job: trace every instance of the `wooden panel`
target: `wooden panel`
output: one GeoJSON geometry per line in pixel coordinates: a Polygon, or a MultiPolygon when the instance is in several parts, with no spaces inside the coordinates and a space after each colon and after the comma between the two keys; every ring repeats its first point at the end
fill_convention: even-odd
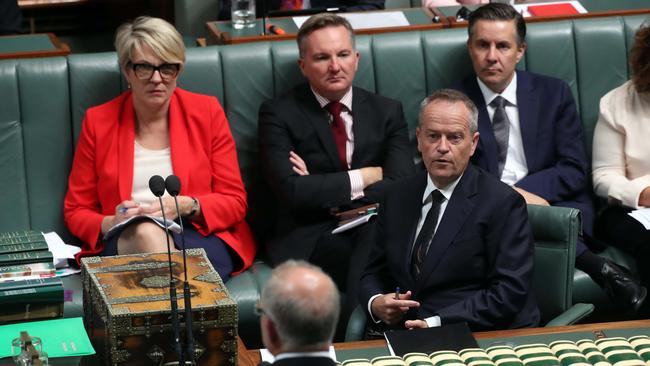
{"type": "MultiPolygon", "coordinates": [[[[206,40],[208,45],[221,44],[234,44],[265,41],[293,40],[296,36],[297,28],[291,17],[281,17],[279,18],[272,18],[267,21],[267,27],[271,24],[280,26],[286,33],[284,34],[266,34],[262,35],[262,20],[258,18],[253,28],[240,30],[234,30],[231,25],[231,21],[206,22],[206,40]]],[[[415,8],[413,9],[402,9],[407,19],[411,25],[405,26],[387,27],[355,30],[355,34],[373,34],[438,29],[442,29],[448,25],[436,18],[438,22],[433,22],[434,14],[425,8],[415,8]]]]}
{"type": "Polygon", "coordinates": [[[58,38],[53,33],[45,33],[43,34],[32,34],[18,35],[0,36],[0,59],[27,58],[47,57],[58,56],[67,56],[70,52],[69,47],[64,43],[60,42],[58,38]],[[15,47],[14,44],[19,44],[21,47],[15,47]],[[33,47],[28,46],[32,43],[33,47]]]}

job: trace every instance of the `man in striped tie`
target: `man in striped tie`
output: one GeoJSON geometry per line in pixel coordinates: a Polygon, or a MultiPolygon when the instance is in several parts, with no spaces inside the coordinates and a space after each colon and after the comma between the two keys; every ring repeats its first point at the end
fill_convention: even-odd
{"type": "Polygon", "coordinates": [[[479,108],[479,128],[482,138],[472,162],[509,184],[530,204],[570,207],[581,210],[583,234],[576,247],[576,267],[587,273],[596,282],[603,287],[615,304],[631,313],[636,312],[644,302],[647,292],[631,275],[612,262],[592,252],[588,246],[593,236],[595,210],[590,193],[587,157],[582,126],[569,85],[563,80],[524,71],[516,71],[516,65],[523,57],[526,50],[526,24],[520,13],[508,4],[492,3],[475,10],[469,18],[467,45],[475,73],[454,87],[466,93],[479,108]]]}

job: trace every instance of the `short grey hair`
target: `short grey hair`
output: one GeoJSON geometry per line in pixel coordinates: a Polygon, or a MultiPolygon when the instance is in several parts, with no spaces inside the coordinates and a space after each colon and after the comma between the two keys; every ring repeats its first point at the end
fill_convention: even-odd
{"type": "Polygon", "coordinates": [[[166,63],[174,63],[183,64],[185,61],[185,46],[181,35],[172,25],[163,19],[145,16],[137,17],[133,22],[126,22],[117,28],[115,38],[115,46],[120,66],[125,68],[130,61],[134,50],[140,50],[145,44],[150,47],[154,54],[166,63]]]}
{"type": "Polygon", "coordinates": [[[424,111],[428,105],[436,101],[443,101],[451,103],[463,103],[467,109],[470,115],[469,124],[470,133],[473,134],[478,131],[478,110],[473,101],[462,92],[452,89],[441,89],[434,92],[423,100],[420,105],[419,120],[419,125],[421,125],[424,111]]]}
{"type": "Polygon", "coordinates": [[[288,260],[274,269],[262,292],[260,304],[265,315],[272,320],[285,349],[291,351],[301,351],[325,348],[331,344],[338,320],[340,311],[340,297],[336,286],[330,277],[318,267],[304,261],[288,260]],[[296,296],[294,291],[296,283],[288,280],[291,272],[298,269],[304,269],[322,276],[327,285],[328,290],[320,292],[317,296],[296,296]]]}

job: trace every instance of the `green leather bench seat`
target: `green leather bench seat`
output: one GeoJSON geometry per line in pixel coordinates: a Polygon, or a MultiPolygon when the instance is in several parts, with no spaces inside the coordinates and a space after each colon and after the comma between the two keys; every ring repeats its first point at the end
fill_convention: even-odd
{"type": "MultiPolygon", "coordinates": [[[[74,149],[85,110],[89,107],[109,100],[125,90],[126,84],[120,73],[115,53],[108,52],[39,59],[0,61],[0,208],[0,231],[31,229],[59,232],[68,242],[73,240],[63,225],[62,204],[74,149]]],[[[188,49],[186,67],[177,84],[184,88],[218,97],[226,111],[237,146],[240,167],[249,195],[249,219],[262,249],[273,223],[272,207],[276,204],[262,181],[257,156],[257,111],[262,101],[280,95],[303,80],[296,64],[297,50],[294,42],[287,41],[188,49]]],[[[627,56],[635,29],[646,19],[642,15],[530,24],[527,54],[519,68],[562,78],[568,82],[576,99],[585,129],[589,151],[600,97],[626,80],[629,74],[627,56]]],[[[403,104],[412,140],[417,122],[418,107],[421,100],[432,91],[449,85],[471,72],[471,64],[465,48],[466,29],[440,30],[359,36],[356,43],[361,55],[355,85],[400,100],[403,104]]],[[[233,279],[227,286],[240,304],[240,327],[242,334],[258,329],[257,319],[251,310],[268,271],[264,264],[258,262],[254,268],[233,279]]],[[[610,306],[598,287],[578,270],[574,278],[573,302],[602,303],[597,312],[610,306]]],[[[629,257],[625,257],[623,264],[633,267],[629,257]]],[[[619,256],[620,252],[608,248],[612,256],[619,256]]],[[[414,159],[418,154],[413,142],[414,159]]]]}

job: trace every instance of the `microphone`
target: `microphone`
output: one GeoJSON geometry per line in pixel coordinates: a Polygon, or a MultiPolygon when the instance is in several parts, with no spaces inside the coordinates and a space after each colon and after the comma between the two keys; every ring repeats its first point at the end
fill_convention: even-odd
{"type": "Polygon", "coordinates": [[[149,187],[152,193],[159,199],[164,225],[166,235],[166,241],[168,252],[168,257],[170,281],[170,300],[172,320],[172,326],[174,333],[174,337],[173,341],[178,357],[180,365],[185,365],[182,349],[180,342],[177,299],[176,288],[176,282],[173,276],[171,257],[171,250],[169,236],[169,232],[163,203],[161,198],[165,191],[165,181],[160,175],[153,175],[149,181],[149,187]]]}
{"type": "Polygon", "coordinates": [[[166,178],[165,182],[167,191],[174,199],[179,223],[181,230],[181,237],[183,258],[184,276],[183,292],[185,313],[186,335],[186,355],[190,364],[194,364],[194,347],[192,325],[191,293],[187,276],[186,254],[185,247],[185,240],[183,222],[180,213],[177,197],[180,192],[181,186],[179,178],[175,175],[171,175],[166,178]]]}

